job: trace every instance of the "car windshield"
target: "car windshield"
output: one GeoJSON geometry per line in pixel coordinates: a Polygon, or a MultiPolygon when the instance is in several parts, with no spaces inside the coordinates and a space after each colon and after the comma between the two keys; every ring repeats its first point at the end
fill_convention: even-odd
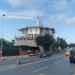
{"type": "Polygon", "coordinates": [[[73,50],[72,49],[71,54],[75,55],[75,50],[73,50]]]}

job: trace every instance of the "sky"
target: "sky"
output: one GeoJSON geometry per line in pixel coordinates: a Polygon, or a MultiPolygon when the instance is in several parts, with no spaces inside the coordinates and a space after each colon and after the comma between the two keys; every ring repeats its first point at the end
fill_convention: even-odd
{"type": "Polygon", "coordinates": [[[75,33],[74,35],[75,31],[75,0],[1,0],[0,3],[0,37],[2,37],[8,40],[11,40],[15,38],[16,35],[16,37],[20,36],[20,31],[19,33],[18,29],[28,26],[35,26],[36,24],[36,20],[38,15],[40,20],[41,21],[43,26],[47,26],[51,28],[54,28],[55,30],[55,35],[53,36],[63,38],[69,43],[75,43],[75,33]],[[2,15],[6,14],[5,15],[5,16],[2,15]]]}

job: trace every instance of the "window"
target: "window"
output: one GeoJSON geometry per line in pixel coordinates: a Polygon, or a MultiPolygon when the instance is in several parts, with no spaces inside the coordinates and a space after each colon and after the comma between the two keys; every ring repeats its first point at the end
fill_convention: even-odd
{"type": "Polygon", "coordinates": [[[34,37],[37,37],[38,35],[39,34],[34,34],[34,37]]]}
{"type": "Polygon", "coordinates": [[[29,34],[29,37],[33,37],[33,34],[29,34]]]}

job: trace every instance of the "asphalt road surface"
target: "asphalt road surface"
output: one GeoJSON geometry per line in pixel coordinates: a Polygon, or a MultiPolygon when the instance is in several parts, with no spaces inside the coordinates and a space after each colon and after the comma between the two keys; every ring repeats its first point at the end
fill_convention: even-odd
{"type": "Polygon", "coordinates": [[[75,64],[70,64],[69,61],[68,57],[66,57],[62,52],[60,55],[60,53],[56,55],[54,55],[52,56],[47,58],[41,59],[37,56],[38,57],[30,57],[27,59],[32,58],[34,58],[31,60],[35,60],[36,58],[36,61],[27,63],[25,64],[18,65],[14,64],[10,64],[6,65],[2,66],[4,65],[0,66],[0,75],[75,75],[75,64]],[[38,58],[38,62],[37,60],[38,58]]]}

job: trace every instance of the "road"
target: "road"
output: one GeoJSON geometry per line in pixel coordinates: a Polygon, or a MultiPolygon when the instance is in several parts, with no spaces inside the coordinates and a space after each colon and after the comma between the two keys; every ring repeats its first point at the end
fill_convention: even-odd
{"type": "Polygon", "coordinates": [[[59,54],[61,53],[54,55],[50,57],[41,59],[38,57],[37,58],[35,57],[28,57],[31,58],[35,58],[33,60],[36,59],[38,59],[38,62],[37,60],[33,62],[31,62],[24,64],[19,65],[13,64],[6,66],[7,65],[3,66],[0,66],[0,75],[75,75],[75,64],[70,64],[69,61],[68,57],[66,57],[63,53],[59,54]]]}

